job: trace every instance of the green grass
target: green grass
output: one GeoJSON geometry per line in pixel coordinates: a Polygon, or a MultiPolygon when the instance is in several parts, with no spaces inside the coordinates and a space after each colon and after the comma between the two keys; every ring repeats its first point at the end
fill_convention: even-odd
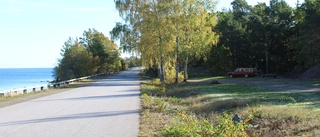
{"type": "MultiPolygon", "coordinates": [[[[142,107],[140,129],[139,136],[232,136],[320,136],[320,106],[320,98],[319,93],[314,92],[300,93],[289,93],[273,91],[266,87],[241,84],[212,84],[203,81],[214,79],[219,79],[216,77],[209,77],[205,78],[197,78],[198,82],[179,84],[161,84],[156,80],[149,82],[142,83],[142,107]],[[239,114],[247,119],[243,124],[236,125],[230,120],[235,114],[239,114]],[[197,126],[204,128],[194,128],[197,126]]],[[[311,85],[319,81],[305,82],[311,85]]]]}

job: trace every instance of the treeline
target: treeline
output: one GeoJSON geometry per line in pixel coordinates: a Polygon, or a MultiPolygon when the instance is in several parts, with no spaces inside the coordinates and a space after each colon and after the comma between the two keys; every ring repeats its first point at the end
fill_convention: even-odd
{"type": "Polygon", "coordinates": [[[115,3],[120,15],[126,23],[124,24],[118,23],[111,32],[111,38],[115,40],[120,40],[120,46],[124,51],[133,52],[138,52],[148,73],[159,76],[161,82],[170,81],[178,82],[182,79],[187,80],[187,71],[188,63],[193,59],[199,59],[208,56],[212,45],[216,44],[218,36],[212,31],[217,22],[216,14],[214,14],[214,9],[215,3],[211,0],[151,0],[147,1],[127,0],[115,0],[115,3]],[[183,75],[180,71],[180,67],[184,68],[183,75]]]}
{"type": "Polygon", "coordinates": [[[61,54],[62,58],[58,60],[58,64],[54,69],[54,76],[57,81],[61,81],[100,73],[115,72],[126,69],[127,67],[126,62],[120,58],[120,52],[117,47],[116,44],[107,37],[102,33],[94,29],[89,29],[88,31],[84,31],[83,37],[72,39],[74,38],[69,38],[64,44],[61,50],[61,54]]]}
{"type": "Polygon", "coordinates": [[[219,21],[213,31],[219,34],[219,42],[212,47],[210,57],[210,65],[213,70],[230,70],[231,68],[244,67],[256,67],[264,73],[269,73],[286,74],[293,71],[302,71],[311,67],[320,62],[320,0],[306,0],[302,5],[298,5],[294,8],[289,6],[285,1],[271,0],[268,7],[265,3],[260,3],[254,6],[249,6],[245,0],[236,0],[232,2],[232,9],[228,11],[216,12],[219,21]]]}
{"type": "Polygon", "coordinates": [[[114,0],[120,15],[126,23],[124,24],[118,23],[111,32],[111,38],[115,40],[119,39],[122,50],[129,52],[136,52],[141,55],[142,62],[150,72],[156,72],[161,81],[164,82],[175,76],[175,82],[179,82],[179,75],[183,73],[185,81],[187,78],[187,70],[188,64],[208,67],[214,72],[224,72],[239,67],[254,67],[260,70],[264,73],[270,73],[285,74],[294,70],[304,70],[320,62],[320,4],[319,0],[307,0],[296,7],[290,7],[285,1],[279,0],[270,0],[269,6],[265,3],[260,3],[254,6],[249,6],[245,0],[233,0],[231,9],[217,12],[213,11],[216,4],[213,0],[153,0],[147,1],[125,0],[114,0]],[[183,67],[183,71],[179,70],[183,67]]]}

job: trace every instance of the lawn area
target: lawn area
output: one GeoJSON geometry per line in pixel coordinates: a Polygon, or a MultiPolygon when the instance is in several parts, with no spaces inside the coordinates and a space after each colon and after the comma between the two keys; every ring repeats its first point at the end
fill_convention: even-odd
{"type": "MultiPolygon", "coordinates": [[[[141,84],[142,92],[141,96],[142,102],[141,110],[140,129],[139,136],[233,136],[311,136],[320,136],[320,107],[319,109],[320,99],[319,92],[279,92],[272,90],[265,86],[243,84],[239,83],[218,84],[211,84],[208,80],[213,79],[208,77],[201,77],[191,82],[180,84],[161,84],[158,79],[148,81],[141,84]],[[239,122],[232,121],[232,118],[237,114],[244,118],[239,122]]],[[[281,82],[281,80],[275,80],[275,82],[281,82]]]]}

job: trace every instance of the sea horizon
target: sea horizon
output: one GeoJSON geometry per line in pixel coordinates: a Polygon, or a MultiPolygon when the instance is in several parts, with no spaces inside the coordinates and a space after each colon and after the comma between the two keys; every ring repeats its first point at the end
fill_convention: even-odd
{"type": "Polygon", "coordinates": [[[5,91],[23,88],[27,88],[37,86],[44,85],[48,85],[49,81],[53,81],[54,80],[53,73],[53,69],[55,68],[48,68],[42,67],[44,68],[0,68],[0,91],[5,91]]]}

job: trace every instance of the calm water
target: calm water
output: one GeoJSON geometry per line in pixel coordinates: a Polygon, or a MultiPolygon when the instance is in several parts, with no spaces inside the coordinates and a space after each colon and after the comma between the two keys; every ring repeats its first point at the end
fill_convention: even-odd
{"type": "Polygon", "coordinates": [[[3,68],[4,69],[0,69],[0,91],[6,90],[10,90],[20,88],[30,87],[35,86],[41,85],[45,85],[49,84],[45,81],[51,81],[53,80],[52,73],[53,69],[51,68],[15,68],[11,69],[3,68]]]}

